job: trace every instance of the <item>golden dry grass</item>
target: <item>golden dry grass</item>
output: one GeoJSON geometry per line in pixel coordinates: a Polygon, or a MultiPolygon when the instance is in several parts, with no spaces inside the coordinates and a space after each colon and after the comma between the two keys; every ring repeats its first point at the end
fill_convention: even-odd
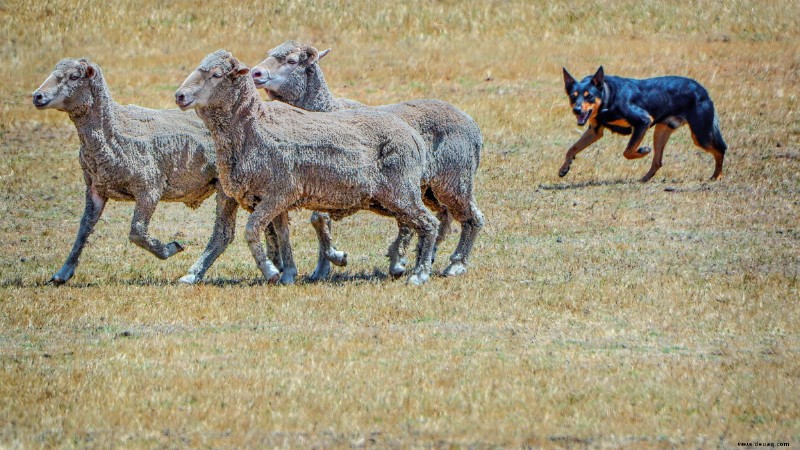
{"type": "MultiPolygon", "coordinates": [[[[800,4],[796,1],[602,1],[591,3],[502,1],[304,2],[89,1],[0,3],[0,76],[0,373],[0,447],[548,447],[736,447],[738,442],[800,442],[800,314],[798,310],[800,259],[800,134],[797,81],[800,74],[800,4]],[[208,283],[191,287],[174,285],[204,246],[213,221],[212,201],[195,212],[178,205],[161,206],[151,228],[158,237],[182,236],[189,249],[164,263],[126,241],[132,205],[110,202],[71,282],[59,288],[45,284],[67,256],[82,208],[83,191],[74,130],[63,113],[35,111],[28,97],[62,56],[89,56],[102,66],[118,102],[172,108],[172,93],[205,54],[224,46],[252,65],[270,48],[291,37],[335,50],[322,64],[336,93],[375,105],[425,96],[451,101],[474,116],[487,139],[478,178],[478,199],[487,219],[467,277],[433,280],[420,289],[386,279],[383,253],[395,229],[390,221],[363,213],[335,225],[336,240],[350,255],[350,266],[330,282],[282,287],[264,286],[240,237],[209,272],[208,283]],[[723,180],[709,183],[713,159],[693,147],[687,129],[675,134],[667,148],[664,167],[649,185],[636,182],[650,162],[623,160],[624,137],[608,136],[579,157],[565,180],[556,175],[566,149],[580,134],[567,109],[560,73],[561,65],[583,77],[601,64],[612,74],[636,77],[676,74],[694,77],[707,87],[715,101],[730,150],[723,180]]],[[[316,251],[306,212],[294,213],[293,240],[302,276],[312,269],[316,251]]],[[[457,239],[451,236],[434,269],[441,270],[457,239]]]]}

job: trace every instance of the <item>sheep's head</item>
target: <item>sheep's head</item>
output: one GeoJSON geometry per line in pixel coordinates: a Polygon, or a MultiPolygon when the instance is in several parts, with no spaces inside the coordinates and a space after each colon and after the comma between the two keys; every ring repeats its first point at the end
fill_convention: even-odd
{"type": "Polygon", "coordinates": [[[222,88],[231,86],[236,78],[249,73],[249,69],[238,61],[229,51],[219,50],[204,58],[199,67],[187,78],[176,92],[176,104],[183,110],[216,105],[220,101],[226,101],[222,88]]]}
{"type": "Polygon", "coordinates": [[[55,69],[42,84],[32,95],[32,100],[37,109],[57,109],[63,111],[71,111],[82,106],[86,106],[92,102],[92,97],[90,89],[90,85],[100,72],[99,67],[85,58],[81,59],[65,58],[56,65],[55,69]]]}
{"type": "Polygon", "coordinates": [[[319,52],[314,47],[293,41],[287,41],[268,52],[268,57],[254,68],[251,72],[257,88],[264,88],[271,98],[278,97],[290,102],[302,98],[306,90],[306,72],[323,57],[329,53],[330,49],[319,52]]]}

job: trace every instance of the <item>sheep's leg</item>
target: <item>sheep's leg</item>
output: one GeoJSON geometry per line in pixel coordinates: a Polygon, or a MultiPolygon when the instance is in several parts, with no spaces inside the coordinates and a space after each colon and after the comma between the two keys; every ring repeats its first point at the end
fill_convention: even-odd
{"type": "Polygon", "coordinates": [[[444,276],[455,276],[460,275],[466,272],[467,261],[473,247],[476,236],[484,224],[484,217],[474,201],[475,200],[469,200],[469,208],[460,219],[461,225],[461,234],[460,239],[455,251],[451,257],[451,262],[444,272],[444,276]]]}
{"type": "Polygon", "coordinates": [[[150,192],[137,197],[129,237],[130,241],[153,254],[160,259],[167,259],[175,254],[184,250],[184,247],[176,241],[164,244],[157,239],[149,235],[148,230],[149,222],[155,210],[157,203],[160,198],[160,193],[156,192],[150,192]]]}
{"type": "Polygon", "coordinates": [[[439,248],[441,244],[449,233],[452,221],[452,216],[447,208],[441,205],[439,211],[437,214],[437,218],[439,221],[439,227],[436,240],[433,251],[432,262],[435,261],[436,256],[439,248]]]}
{"type": "Polygon", "coordinates": [[[85,200],[85,209],[80,224],[77,236],[72,249],[66,261],[60,270],[51,278],[50,282],[57,284],[62,284],[69,280],[73,275],[74,271],[78,264],[80,256],[89,236],[92,232],[95,225],[100,218],[107,200],[107,198],[100,196],[92,186],[87,186],[85,200]]]}
{"type": "Polygon", "coordinates": [[[386,255],[390,258],[389,272],[394,278],[398,278],[405,273],[408,260],[406,256],[407,252],[407,248],[413,236],[413,230],[407,226],[398,224],[398,234],[396,238],[392,243],[389,248],[386,255]]]}
{"type": "Polygon", "coordinates": [[[202,280],[206,271],[225,250],[235,237],[235,226],[237,207],[238,206],[235,200],[225,194],[218,186],[216,200],[216,218],[214,228],[210,239],[204,251],[195,263],[192,265],[187,274],[180,278],[179,282],[189,284],[193,284],[202,280]]]}
{"type": "Polygon", "coordinates": [[[283,212],[274,219],[271,224],[274,228],[276,234],[279,252],[281,260],[282,270],[282,274],[280,279],[280,283],[286,285],[293,284],[297,273],[297,269],[293,257],[290,241],[289,221],[288,212],[283,212]]]}
{"type": "Polygon", "coordinates": [[[281,272],[284,270],[284,262],[281,253],[277,233],[273,223],[269,223],[265,230],[265,237],[266,255],[276,266],[281,272]]]}
{"type": "Polygon", "coordinates": [[[331,230],[331,219],[329,215],[324,213],[313,212],[311,216],[310,221],[317,234],[318,242],[318,256],[317,265],[314,271],[309,278],[312,282],[326,278],[330,275],[331,267],[330,263],[340,266],[347,266],[347,253],[336,250],[332,243],[331,230]]]}
{"type": "MultiPolygon", "coordinates": [[[[267,258],[260,240],[260,236],[272,219],[277,216],[276,207],[268,205],[267,201],[262,201],[253,211],[248,220],[245,231],[246,240],[253,256],[259,269],[268,283],[277,283],[280,278],[280,272],[270,259],[267,258]]],[[[277,233],[279,238],[284,233],[277,233]]]]}
{"type": "MultiPolygon", "coordinates": [[[[415,267],[408,279],[407,283],[418,285],[426,282],[429,278],[432,264],[433,248],[435,244],[439,223],[435,216],[424,206],[419,195],[415,198],[397,199],[390,199],[390,203],[385,205],[387,209],[393,212],[397,219],[399,224],[411,227],[418,236],[417,256],[415,267]]],[[[413,192],[413,187],[409,187],[404,192],[413,192]]]]}

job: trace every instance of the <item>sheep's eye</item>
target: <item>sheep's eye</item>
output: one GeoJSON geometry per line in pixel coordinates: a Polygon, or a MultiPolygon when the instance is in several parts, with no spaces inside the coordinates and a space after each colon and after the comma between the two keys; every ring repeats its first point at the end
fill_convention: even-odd
{"type": "Polygon", "coordinates": [[[298,61],[296,60],[291,60],[291,59],[286,62],[289,64],[290,64],[294,65],[298,63],[298,61]]]}
{"type": "Polygon", "coordinates": [[[69,76],[70,81],[71,80],[76,80],[81,77],[78,74],[74,73],[69,76]]]}
{"type": "Polygon", "coordinates": [[[215,72],[213,75],[214,78],[220,78],[222,77],[222,73],[220,72],[215,72]]]}

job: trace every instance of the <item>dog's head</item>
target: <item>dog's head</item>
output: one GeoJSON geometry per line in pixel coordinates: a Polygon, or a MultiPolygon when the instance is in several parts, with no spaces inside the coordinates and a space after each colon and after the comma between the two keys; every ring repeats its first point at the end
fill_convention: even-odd
{"type": "Polygon", "coordinates": [[[603,93],[604,89],[604,71],[602,65],[593,76],[588,76],[579,82],[572,77],[564,67],[563,72],[566,92],[568,96],[572,110],[576,117],[578,126],[582,126],[595,117],[599,112],[602,106],[603,93]]]}

